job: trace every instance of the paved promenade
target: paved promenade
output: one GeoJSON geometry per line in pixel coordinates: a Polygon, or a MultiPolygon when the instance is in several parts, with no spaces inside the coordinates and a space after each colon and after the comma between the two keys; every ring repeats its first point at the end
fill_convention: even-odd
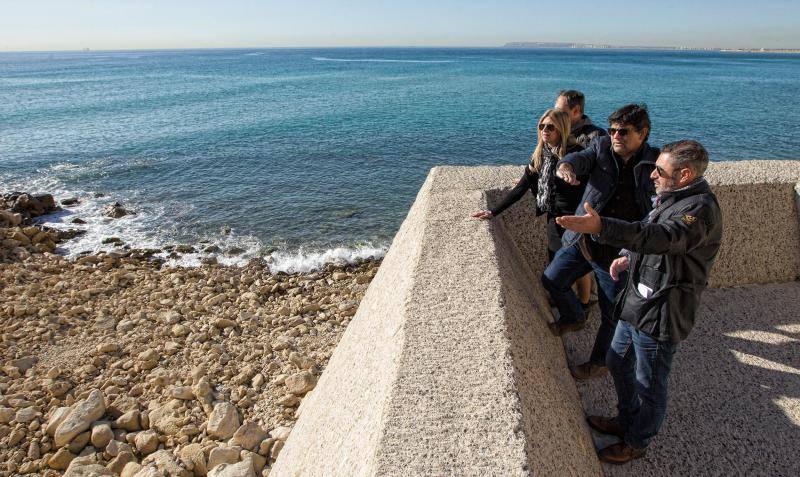
{"type": "MultiPolygon", "coordinates": [[[[670,395],[666,421],[659,436],[654,439],[645,458],[623,466],[603,465],[606,476],[741,475],[800,476],[800,311],[800,281],[780,284],[754,285],[710,290],[704,295],[697,325],[687,340],[679,346],[670,377],[670,395]]],[[[592,414],[614,415],[616,403],[612,380],[608,377],[577,385],[585,409],[592,414]]],[[[583,362],[588,355],[599,320],[599,313],[594,311],[591,324],[580,332],[564,338],[569,363],[583,362]]],[[[615,438],[593,433],[596,445],[603,446],[615,442],[615,438]]]]}

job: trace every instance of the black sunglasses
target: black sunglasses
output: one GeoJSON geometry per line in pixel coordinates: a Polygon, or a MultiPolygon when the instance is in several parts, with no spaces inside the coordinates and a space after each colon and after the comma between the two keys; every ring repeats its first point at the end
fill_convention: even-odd
{"type": "Polygon", "coordinates": [[[683,168],[674,170],[670,175],[666,170],[661,167],[657,165],[655,167],[658,175],[663,178],[668,179],[672,179],[675,174],[676,176],[676,173],[680,173],[680,171],[684,169],[683,168]]]}
{"type": "Polygon", "coordinates": [[[633,130],[629,128],[619,128],[609,127],[607,130],[608,134],[612,137],[616,134],[619,134],[620,137],[624,137],[628,135],[633,130]]]}
{"type": "Polygon", "coordinates": [[[540,131],[544,131],[551,132],[555,130],[556,128],[554,124],[551,123],[547,124],[541,123],[537,126],[540,131]]]}

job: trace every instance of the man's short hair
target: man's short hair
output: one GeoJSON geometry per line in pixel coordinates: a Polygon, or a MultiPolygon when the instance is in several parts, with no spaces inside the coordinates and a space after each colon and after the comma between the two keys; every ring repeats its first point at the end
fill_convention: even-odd
{"type": "Polygon", "coordinates": [[[676,169],[690,168],[698,177],[703,175],[709,163],[709,157],[707,151],[698,141],[692,140],[681,140],[665,144],[660,152],[668,154],[673,164],[676,169]]]}
{"type": "Polygon", "coordinates": [[[585,104],[585,97],[583,93],[579,91],[575,90],[560,90],[558,97],[564,97],[570,110],[576,106],[580,106],[580,112],[583,113],[585,104]]]}
{"type": "Polygon", "coordinates": [[[645,142],[649,136],[650,128],[651,125],[646,104],[628,104],[613,112],[608,118],[609,125],[616,123],[633,126],[638,131],[640,131],[646,127],[648,130],[648,134],[644,137],[645,142]]]}

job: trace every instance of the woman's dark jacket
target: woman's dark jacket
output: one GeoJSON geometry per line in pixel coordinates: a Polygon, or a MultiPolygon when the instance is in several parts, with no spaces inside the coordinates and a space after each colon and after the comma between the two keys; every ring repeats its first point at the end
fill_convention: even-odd
{"type": "MultiPolygon", "coordinates": [[[[588,202],[596,211],[602,215],[603,209],[613,196],[619,179],[619,172],[609,136],[601,136],[593,140],[587,148],[579,152],[568,154],[558,162],[557,167],[563,163],[570,164],[577,176],[585,175],[589,176],[582,199],[578,203],[575,215],[585,215],[584,203],[588,202]]],[[[659,154],[659,149],[651,147],[645,142],[637,153],[641,156],[640,162],[634,167],[636,213],[638,217],[644,218],[652,209],[652,199],[655,195],[655,188],[650,176],[655,167],[655,162],[659,154]]],[[[563,237],[563,241],[567,246],[575,244],[581,237],[580,233],[567,230],[563,237]]]]}
{"type": "Polygon", "coordinates": [[[704,179],[700,180],[680,190],[662,194],[659,204],[646,220],[634,223],[603,217],[599,242],[628,249],[630,261],[627,286],[617,300],[614,314],[616,319],[623,319],[638,329],[662,341],[677,343],[687,337],[693,326],[701,295],[706,287],[709,274],[722,240],[723,218],[717,199],[704,179]],[[651,290],[652,294],[646,298],[641,291],[651,290]]]}
{"type": "MultiPolygon", "coordinates": [[[[556,216],[567,215],[573,214],[583,194],[586,181],[584,176],[580,186],[572,186],[555,176],[554,186],[556,216]]],[[[526,166],[521,179],[518,182],[508,193],[504,195],[500,203],[494,207],[489,209],[495,217],[497,216],[517,201],[529,190],[533,193],[534,204],[538,190],[539,173],[531,171],[529,166],[526,166]]],[[[579,151],[583,148],[576,144],[568,149],[568,154],[579,151]]],[[[540,210],[537,205],[536,210],[536,215],[541,215],[545,212],[540,210]]],[[[556,168],[552,169],[554,174],[556,168]]]]}

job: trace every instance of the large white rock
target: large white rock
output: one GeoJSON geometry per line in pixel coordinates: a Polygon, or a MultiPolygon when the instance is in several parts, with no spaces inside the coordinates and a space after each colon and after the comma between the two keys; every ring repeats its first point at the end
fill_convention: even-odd
{"type": "Polygon", "coordinates": [[[246,459],[235,464],[221,464],[215,467],[208,473],[208,477],[256,477],[253,468],[253,464],[251,458],[246,458],[246,459]]]}
{"type": "Polygon", "coordinates": [[[210,436],[220,439],[228,439],[235,433],[240,426],[240,422],[237,410],[231,403],[225,402],[215,404],[213,411],[209,417],[207,431],[210,436]]]}
{"type": "Polygon", "coordinates": [[[245,449],[253,450],[269,435],[257,423],[251,422],[246,422],[233,434],[233,439],[235,443],[245,449]]]}
{"type": "Polygon", "coordinates": [[[54,436],[56,431],[58,427],[64,420],[68,416],[71,409],[70,407],[58,407],[52,411],[51,415],[46,426],[45,431],[49,436],[54,436]]]}
{"type": "Polygon", "coordinates": [[[102,392],[98,390],[93,390],[86,399],[77,403],[56,430],[54,438],[56,447],[61,447],[69,443],[74,437],[90,428],[92,422],[102,417],[105,412],[105,404],[102,392]]]}

